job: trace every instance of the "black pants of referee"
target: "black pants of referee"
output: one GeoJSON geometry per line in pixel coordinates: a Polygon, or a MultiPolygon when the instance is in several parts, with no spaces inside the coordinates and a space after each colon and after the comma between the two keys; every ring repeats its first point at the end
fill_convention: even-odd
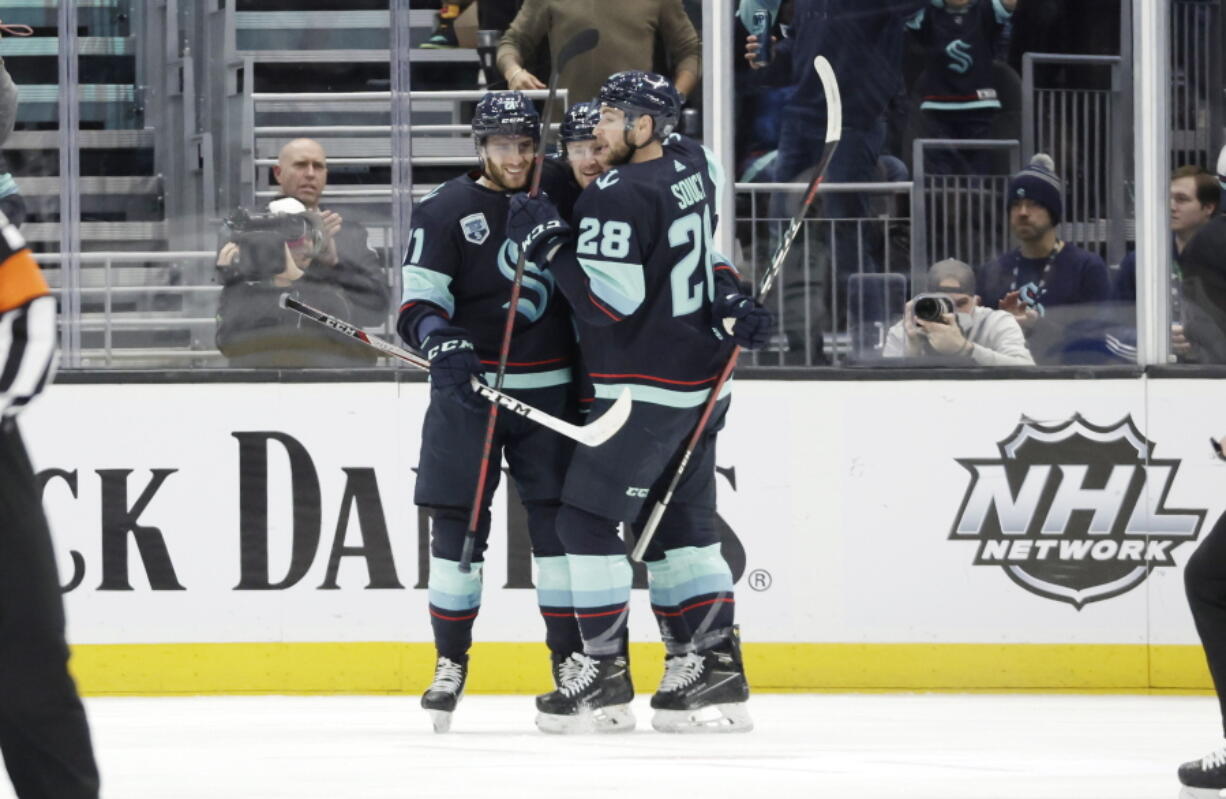
{"type": "Polygon", "coordinates": [[[1215,686],[1222,712],[1224,734],[1226,734],[1226,513],[1223,514],[1189,560],[1184,571],[1186,593],[1197,630],[1203,646],[1215,686]]]}
{"type": "Polygon", "coordinates": [[[67,668],[68,655],[62,599],[49,530],[32,469],[14,419],[0,420],[0,752],[19,799],[97,799],[99,780],[84,709],[67,668]]]}

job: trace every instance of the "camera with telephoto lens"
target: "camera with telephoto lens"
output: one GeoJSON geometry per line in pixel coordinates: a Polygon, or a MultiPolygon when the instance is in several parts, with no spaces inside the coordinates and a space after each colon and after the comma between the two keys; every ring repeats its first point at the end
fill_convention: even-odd
{"type": "Polygon", "coordinates": [[[929,322],[946,323],[942,315],[956,313],[953,299],[948,294],[938,293],[925,293],[916,296],[912,301],[912,311],[915,318],[929,322]]]}
{"type": "Polygon", "coordinates": [[[318,218],[310,213],[253,213],[241,207],[223,222],[230,241],[238,246],[239,252],[235,260],[227,267],[220,267],[225,283],[240,281],[257,282],[266,280],[286,270],[285,247],[287,243],[308,239],[312,253],[317,252],[322,239],[322,232],[318,218]]]}

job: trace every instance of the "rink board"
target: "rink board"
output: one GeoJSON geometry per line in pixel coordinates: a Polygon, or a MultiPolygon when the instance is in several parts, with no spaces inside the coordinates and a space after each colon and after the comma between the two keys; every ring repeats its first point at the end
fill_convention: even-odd
{"type": "MultiPolygon", "coordinates": [[[[1183,595],[1182,566],[1226,507],[1226,464],[1212,459],[1206,438],[1226,434],[1226,386],[1214,380],[1122,379],[1055,381],[738,381],[718,456],[721,525],[738,586],[738,614],[754,684],[770,689],[1200,689],[1210,684],[1183,595]]],[[[426,386],[390,383],[58,385],[21,417],[55,534],[77,674],[84,690],[96,693],[418,691],[430,670],[430,628],[425,610],[424,523],[411,501],[426,386]]],[[[547,678],[524,529],[499,488],[480,619],[472,690],[537,691],[547,678]]],[[[658,674],[658,645],[645,590],[635,591],[631,628],[640,679],[658,674]]]]}

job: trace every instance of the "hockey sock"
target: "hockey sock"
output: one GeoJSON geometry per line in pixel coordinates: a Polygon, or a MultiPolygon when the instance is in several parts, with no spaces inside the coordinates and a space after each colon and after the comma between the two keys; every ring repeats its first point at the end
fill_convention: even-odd
{"type": "Polygon", "coordinates": [[[575,652],[583,652],[583,642],[573,607],[569,566],[566,555],[534,557],[537,568],[536,584],[539,608],[546,627],[546,643],[551,652],[565,657],[575,652]]]}
{"type": "Polygon", "coordinates": [[[590,656],[604,656],[622,654],[625,646],[625,631],[632,579],[632,568],[625,554],[625,546],[618,534],[618,523],[568,505],[563,505],[558,516],[558,533],[567,553],[573,604],[584,643],[584,651],[590,656]]]}
{"type": "Polygon", "coordinates": [[[472,571],[466,574],[459,571],[459,562],[431,555],[428,585],[429,610],[436,648],[439,655],[458,662],[465,662],[472,643],[472,627],[479,610],[481,595],[483,562],[472,563],[472,571]]]}
{"type": "Polygon", "coordinates": [[[648,562],[650,593],[653,610],[670,653],[678,654],[692,643],[698,643],[710,632],[731,627],[734,622],[734,598],[731,572],[721,553],[719,543],[701,547],[681,547],[668,550],[661,561],[648,562]]]}

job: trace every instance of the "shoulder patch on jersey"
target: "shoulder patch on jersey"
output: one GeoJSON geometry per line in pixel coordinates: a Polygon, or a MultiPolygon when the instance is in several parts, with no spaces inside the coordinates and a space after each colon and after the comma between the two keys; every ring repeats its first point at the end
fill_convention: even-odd
{"type": "Polygon", "coordinates": [[[614,169],[606,173],[595,181],[599,189],[606,189],[615,184],[620,180],[620,176],[618,174],[618,170],[614,169]]]}
{"type": "Polygon", "coordinates": [[[676,172],[682,172],[686,171],[686,167],[678,160],[674,160],[674,166],[676,172]]]}
{"type": "Polygon", "coordinates": [[[462,218],[458,220],[465,239],[471,243],[479,245],[485,242],[489,235],[490,229],[484,213],[479,212],[462,218]]]}

